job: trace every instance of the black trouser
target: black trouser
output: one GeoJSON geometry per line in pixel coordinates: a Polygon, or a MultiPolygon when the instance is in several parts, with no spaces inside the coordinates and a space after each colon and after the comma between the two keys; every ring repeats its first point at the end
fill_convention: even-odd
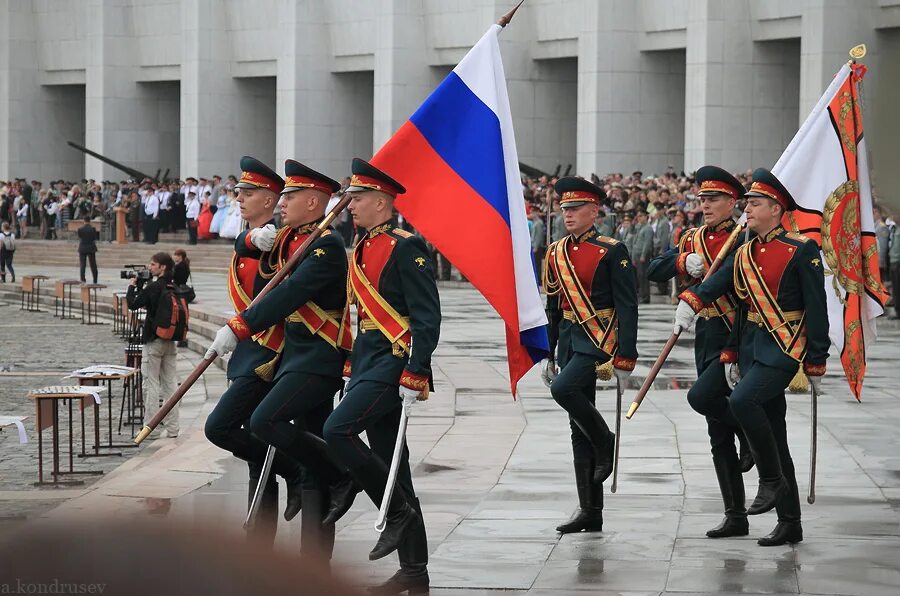
{"type": "Polygon", "coordinates": [[[598,437],[607,437],[610,431],[608,426],[595,407],[596,379],[596,365],[603,362],[596,357],[578,353],[567,354],[561,349],[560,357],[561,370],[551,386],[551,396],[569,415],[573,453],[573,459],[577,461],[588,461],[594,459],[595,453],[602,445],[595,445],[590,436],[599,441],[598,437]]]}
{"type": "MultiPolygon", "coordinates": [[[[217,446],[248,462],[253,467],[262,465],[268,445],[251,434],[249,421],[254,411],[266,396],[273,385],[257,377],[237,377],[231,384],[207,419],[205,426],[205,433],[208,440],[217,446]]],[[[278,450],[273,462],[273,470],[276,474],[294,480],[299,472],[298,463],[278,450]]]]}
{"type": "Polygon", "coordinates": [[[197,226],[193,225],[193,220],[188,220],[188,225],[189,245],[197,245],[197,238],[198,234],[197,230],[197,226]]]}
{"type": "Polygon", "coordinates": [[[894,311],[896,317],[900,317],[900,296],[898,296],[898,292],[900,292],[900,263],[892,263],[890,268],[891,294],[894,299],[894,311]]]}
{"type": "Polygon", "coordinates": [[[158,241],[159,221],[155,218],[149,218],[144,221],[144,230],[145,242],[150,243],[155,243],[158,241]]]}
{"type": "MultiPolygon", "coordinates": [[[[398,385],[372,381],[359,381],[353,385],[327,420],[324,429],[325,439],[338,457],[348,467],[377,508],[381,504],[398,431],[402,406],[398,385]],[[367,434],[371,449],[358,437],[364,430],[367,434]],[[363,467],[372,473],[361,475],[354,472],[363,467]]],[[[427,564],[428,554],[424,524],[420,523],[405,537],[397,551],[402,569],[423,569],[427,564]]],[[[409,450],[404,443],[397,475],[394,499],[401,496],[414,508],[423,520],[422,513],[413,487],[409,465],[409,450]]]]}
{"type": "Polygon", "coordinates": [[[89,261],[94,284],[98,284],[98,270],[96,260],[96,253],[79,253],[80,273],[80,281],[84,283],[86,280],[86,265],[89,261]]]}
{"type": "Polygon", "coordinates": [[[650,303],[650,283],[647,274],[647,268],[648,266],[646,262],[641,262],[639,258],[634,263],[636,278],[636,286],[638,301],[640,303],[650,303]]]}
{"type": "Polygon", "coordinates": [[[730,445],[730,451],[734,451],[734,443],[735,433],[738,428],[738,422],[730,411],[728,396],[732,393],[725,380],[725,364],[718,362],[708,364],[689,391],[687,397],[689,403],[694,410],[706,417],[713,453],[719,448],[727,448],[726,445],[730,445]]]}
{"type": "Polygon", "coordinates": [[[0,276],[5,282],[7,269],[12,277],[12,281],[15,281],[15,272],[13,266],[13,258],[16,250],[11,251],[4,249],[0,251],[0,276]]]}
{"type": "Polygon", "coordinates": [[[250,430],[256,438],[297,460],[325,486],[340,480],[341,472],[323,452],[310,434],[321,440],[321,428],[331,411],[335,393],[340,389],[342,382],[340,378],[297,372],[286,372],[281,375],[252,413],[250,420],[250,430]],[[310,417],[315,419],[311,424],[310,417]]]}
{"type": "MultiPolygon", "coordinates": [[[[731,410],[743,429],[755,457],[757,453],[756,445],[760,444],[771,434],[777,447],[777,453],[782,475],[787,483],[788,489],[776,506],[779,521],[800,521],[799,491],[797,485],[795,470],[788,446],[785,417],[786,411],[785,390],[796,372],[787,371],[753,361],[748,370],[742,372],[742,378],[732,393],[730,398],[731,410]]],[[[761,479],[769,478],[774,462],[769,462],[756,457],[756,463],[761,479]]]]}

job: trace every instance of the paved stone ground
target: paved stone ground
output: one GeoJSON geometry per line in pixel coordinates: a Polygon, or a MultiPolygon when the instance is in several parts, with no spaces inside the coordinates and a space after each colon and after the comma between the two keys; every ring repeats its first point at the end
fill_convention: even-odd
{"type": "MultiPolygon", "coordinates": [[[[72,384],[72,380],[63,378],[73,370],[93,364],[124,364],[125,342],[111,332],[111,324],[84,326],[79,319],[59,319],[54,317],[52,310],[38,313],[20,311],[18,302],[0,298],[0,412],[5,415],[28,416],[24,422],[29,442],[21,445],[14,427],[5,427],[0,434],[0,528],[11,528],[58,505],[60,501],[83,494],[85,489],[104,477],[92,475],[64,476],[60,480],[74,479],[83,481],[84,486],[36,487],[38,467],[38,444],[34,403],[26,397],[31,389],[52,385],[72,384]]],[[[105,449],[100,453],[120,453],[116,456],[74,458],[74,469],[100,471],[109,474],[138,452],[135,448],[105,449]]],[[[78,405],[73,408],[73,426],[69,427],[67,407],[60,406],[60,469],[68,470],[67,449],[71,427],[75,452],[79,453],[82,438],[78,405]]],[[[121,383],[113,383],[113,440],[115,444],[131,443],[131,429],[123,425],[120,433],[118,426],[121,401],[121,383]]],[[[221,374],[217,369],[188,393],[183,415],[192,421],[196,414],[192,403],[206,398],[205,382],[221,374]]],[[[101,386],[100,428],[101,446],[108,441],[108,419],[107,389],[101,386]]],[[[49,428],[43,431],[45,479],[49,481],[52,463],[51,432],[49,428]]],[[[197,362],[196,353],[181,351],[178,364],[179,377],[183,378],[197,362]]],[[[88,454],[93,442],[93,412],[87,408],[85,430],[88,454]]]]}
{"type": "MultiPolygon", "coordinates": [[[[509,398],[502,326],[483,299],[470,289],[441,288],[444,316],[441,343],[435,356],[437,389],[430,400],[416,409],[409,432],[416,484],[422,500],[429,535],[431,584],[440,594],[485,593],[493,589],[535,594],[599,593],[603,594],[722,593],[763,594],[895,594],[900,588],[900,441],[896,428],[900,419],[900,394],[893,376],[900,328],[894,321],[880,323],[881,340],[869,349],[869,370],[862,404],[851,398],[833,358],[819,408],[819,466],[816,504],[803,506],[805,541],[795,547],[759,548],[754,540],[774,527],[775,513],[751,518],[751,537],[713,541],[703,535],[722,515],[703,419],[691,411],[684,398],[692,367],[691,337],[682,338],[651,395],[632,421],[623,421],[619,491],[606,497],[604,533],[559,536],[552,528],[570,515],[576,503],[566,416],[552,401],[533,370],[520,385],[520,400],[509,398]]],[[[246,467],[204,442],[201,423],[214,401],[200,402],[194,423],[175,441],[157,441],[90,489],[43,516],[48,520],[98,513],[108,516],[130,516],[162,511],[182,523],[212,523],[239,531],[246,505],[246,467]]],[[[361,496],[338,528],[334,568],[364,584],[380,580],[395,571],[395,557],[369,563],[365,556],[376,539],[374,506],[361,496]]],[[[638,369],[625,395],[626,408],[671,328],[672,306],[656,304],[641,307],[638,369]]],[[[789,396],[788,430],[802,494],[808,485],[809,396],[789,396]]],[[[601,383],[597,407],[612,422],[615,410],[613,386],[601,383]]],[[[281,548],[296,550],[300,524],[281,524],[278,541],[281,548]]],[[[204,308],[225,311],[224,296],[215,299],[214,277],[209,279],[209,293],[201,293],[204,308]]],[[[744,477],[752,496],[757,476],[753,470],[744,477]]],[[[222,383],[207,392],[216,396],[222,383]]]]}

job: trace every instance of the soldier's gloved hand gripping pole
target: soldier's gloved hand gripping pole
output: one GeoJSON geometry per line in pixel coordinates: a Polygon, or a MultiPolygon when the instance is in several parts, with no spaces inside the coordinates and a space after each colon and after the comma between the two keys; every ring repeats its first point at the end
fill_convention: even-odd
{"type": "MultiPolygon", "coordinates": [[[[672,334],[664,346],[660,355],[652,367],[638,393],[635,397],[626,415],[626,419],[631,419],[645,397],[683,330],[680,326],[676,326],[672,334]]],[[[743,225],[736,225],[710,266],[702,281],[705,281],[718,270],[734,245],[743,229],[743,225]]]]}
{"type": "MultiPolygon", "coordinates": [[[[251,302],[250,307],[255,305],[284,279],[290,274],[312,245],[346,207],[351,199],[351,194],[345,194],[288,260],[283,268],[277,272],[251,302]]],[[[143,428],[134,440],[136,444],[142,443],[147,437],[159,424],[212,363],[218,355],[217,354],[208,358],[204,357],[171,397],[165,402],[159,410],[143,428]]]]}

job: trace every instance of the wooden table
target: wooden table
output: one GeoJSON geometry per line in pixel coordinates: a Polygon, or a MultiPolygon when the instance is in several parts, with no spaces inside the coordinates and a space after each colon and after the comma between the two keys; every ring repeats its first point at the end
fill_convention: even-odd
{"type": "MultiPolygon", "coordinates": [[[[99,414],[99,404],[94,403],[94,421],[95,433],[93,449],[93,453],[86,453],[84,435],[82,435],[82,452],[78,457],[92,457],[121,455],[121,452],[100,453],[100,449],[113,449],[136,448],[137,444],[131,443],[114,444],[112,438],[113,430],[112,426],[113,414],[113,393],[112,386],[114,381],[122,381],[123,385],[118,434],[121,434],[122,416],[127,401],[130,423],[134,415],[134,411],[137,407],[135,383],[140,380],[140,369],[132,368],[127,372],[119,374],[79,374],[77,370],[69,376],[83,386],[98,386],[105,383],[107,387],[108,421],[108,439],[106,444],[101,444],[99,432],[100,423],[99,414]]],[[[84,418],[82,412],[82,430],[84,427],[84,418]]],[[[134,425],[132,425],[132,438],[134,435],[134,425]]]]}
{"type": "Polygon", "coordinates": [[[103,324],[98,320],[97,313],[98,302],[97,295],[97,290],[106,288],[107,286],[103,284],[83,284],[81,287],[81,298],[82,304],[81,308],[82,324],[92,325],[103,324]],[[85,314],[85,305],[88,311],[85,314]]]}
{"type": "Polygon", "coordinates": [[[20,310],[25,310],[31,312],[42,312],[39,307],[40,282],[50,278],[44,275],[26,275],[22,277],[22,289],[20,310]]]}
{"type": "Polygon", "coordinates": [[[72,287],[82,283],[78,280],[56,280],[55,285],[54,316],[63,319],[76,318],[73,313],[72,298],[72,287]],[[68,306],[69,315],[66,314],[67,306],[68,306]]]}
{"type": "Polygon", "coordinates": [[[57,388],[51,387],[49,392],[31,392],[27,396],[35,402],[36,414],[36,429],[38,437],[39,459],[39,480],[35,484],[39,486],[48,485],[78,485],[84,482],[79,480],[60,480],[60,476],[84,474],[91,475],[101,475],[103,471],[74,470],[73,466],[74,452],[73,442],[72,405],[73,401],[78,400],[83,405],[87,399],[97,404],[93,395],[78,391],[74,388],[62,387],[57,388]],[[68,471],[60,471],[59,411],[59,402],[67,402],[69,416],[68,471]],[[43,430],[52,425],[53,468],[51,474],[53,481],[44,481],[43,456],[43,430]]]}

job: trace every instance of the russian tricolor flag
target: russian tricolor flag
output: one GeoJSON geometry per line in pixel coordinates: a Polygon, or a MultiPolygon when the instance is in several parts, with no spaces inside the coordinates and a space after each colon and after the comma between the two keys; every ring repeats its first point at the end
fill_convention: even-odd
{"type": "Polygon", "coordinates": [[[395,203],[398,210],[480,291],[505,321],[511,386],[514,397],[517,383],[534,365],[549,354],[546,318],[536,281],[508,95],[498,38],[501,27],[494,24],[439,86],[373,158],[372,163],[400,181],[408,189],[395,203]]]}

